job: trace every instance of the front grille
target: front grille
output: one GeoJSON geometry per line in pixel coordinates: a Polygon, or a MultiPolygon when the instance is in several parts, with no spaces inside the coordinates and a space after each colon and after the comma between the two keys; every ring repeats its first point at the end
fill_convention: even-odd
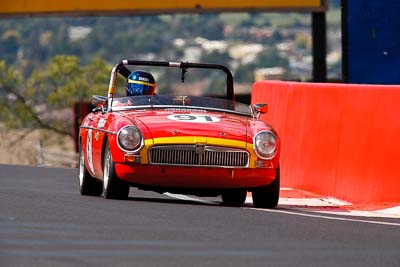
{"type": "Polygon", "coordinates": [[[245,150],[232,148],[200,145],[167,145],[165,146],[154,146],[149,151],[149,163],[154,164],[188,166],[232,167],[248,167],[249,153],[245,150]]]}

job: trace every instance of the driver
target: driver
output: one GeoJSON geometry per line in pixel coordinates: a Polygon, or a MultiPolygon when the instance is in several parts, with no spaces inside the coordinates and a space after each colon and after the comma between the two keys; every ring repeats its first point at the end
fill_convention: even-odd
{"type": "Polygon", "coordinates": [[[155,80],[152,74],[148,72],[140,70],[131,73],[128,77],[126,87],[126,92],[127,96],[146,95],[153,95],[155,90],[156,86],[155,80]]]}
{"type": "MultiPolygon", "coordinates": [[[[155,80],[152,74],[146,71],[138,70],[130,73],[127,79],[126,88],[126,94],[127,96],[154,95],[155,90],[156,86],[155,80]]],[[[117,102],[113,102],[113,106],[121,107],[122,106],[132,106],[133,104],[132,99],[128,98],[119,98],[117,102]]]]}

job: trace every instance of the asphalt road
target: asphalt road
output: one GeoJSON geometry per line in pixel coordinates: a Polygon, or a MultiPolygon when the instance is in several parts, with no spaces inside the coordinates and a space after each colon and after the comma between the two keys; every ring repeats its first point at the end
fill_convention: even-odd
{"type": "MultiPolygon", "coordinates": [[[[280,206],[274,212],[245,208],[222,207],[219,203],[219,199],[206,199],[216,204],[202,204],[198,202],[179,200],[155,193],[131,189],[129,200],[121,201],[104,199],[100,197],[88,197],[79,195],[76,169],[59,169],[0,165],[0,266],[400,266],[400,219],[384,220],[390,224],[373,224],[360,221],[345,221],[313,216],[309,218],[306,212],[296,212],[280,206]]],[[[363,220],[377,220],[372,217],[363,220]]]]}

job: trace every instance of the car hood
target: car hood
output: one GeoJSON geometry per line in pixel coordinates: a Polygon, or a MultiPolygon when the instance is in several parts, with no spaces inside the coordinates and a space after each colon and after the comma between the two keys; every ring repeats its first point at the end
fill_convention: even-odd
{"type": "Polygon", "coordinates": [[[160,111],[154,110],[152,111],[138,111],[125,113],[125,116],[128,116],[137,121],[142,127],[146,127],[154,140],[175,137],[196,137],[195,142],[204,143],[202,142],[208,143],[207,139],[213,138],[233,140],[249,143],[247,131],[249,117],[233,114],[217,112],[206,112],[202,110],[194,111],[190,110],[186,111],[166,111],[164,110],[160,111]]]}

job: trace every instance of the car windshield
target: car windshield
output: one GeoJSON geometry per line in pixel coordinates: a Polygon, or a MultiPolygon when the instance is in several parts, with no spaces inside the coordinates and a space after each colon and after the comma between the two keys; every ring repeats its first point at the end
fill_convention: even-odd
{"type": "Polygon", "coordinates": [[[116,111],[134,109],[180,109],[178,110],[187,109],[198,109],[211,110],[235,113],[250,116],[252,116],[252,111],[249,105],[224,99],[219,98],[196,96],[175,96],[153,95],[152,96],[146,95],[144,96],[133,96],[117,98],[113,98],[112,109],[116,111]]]}

